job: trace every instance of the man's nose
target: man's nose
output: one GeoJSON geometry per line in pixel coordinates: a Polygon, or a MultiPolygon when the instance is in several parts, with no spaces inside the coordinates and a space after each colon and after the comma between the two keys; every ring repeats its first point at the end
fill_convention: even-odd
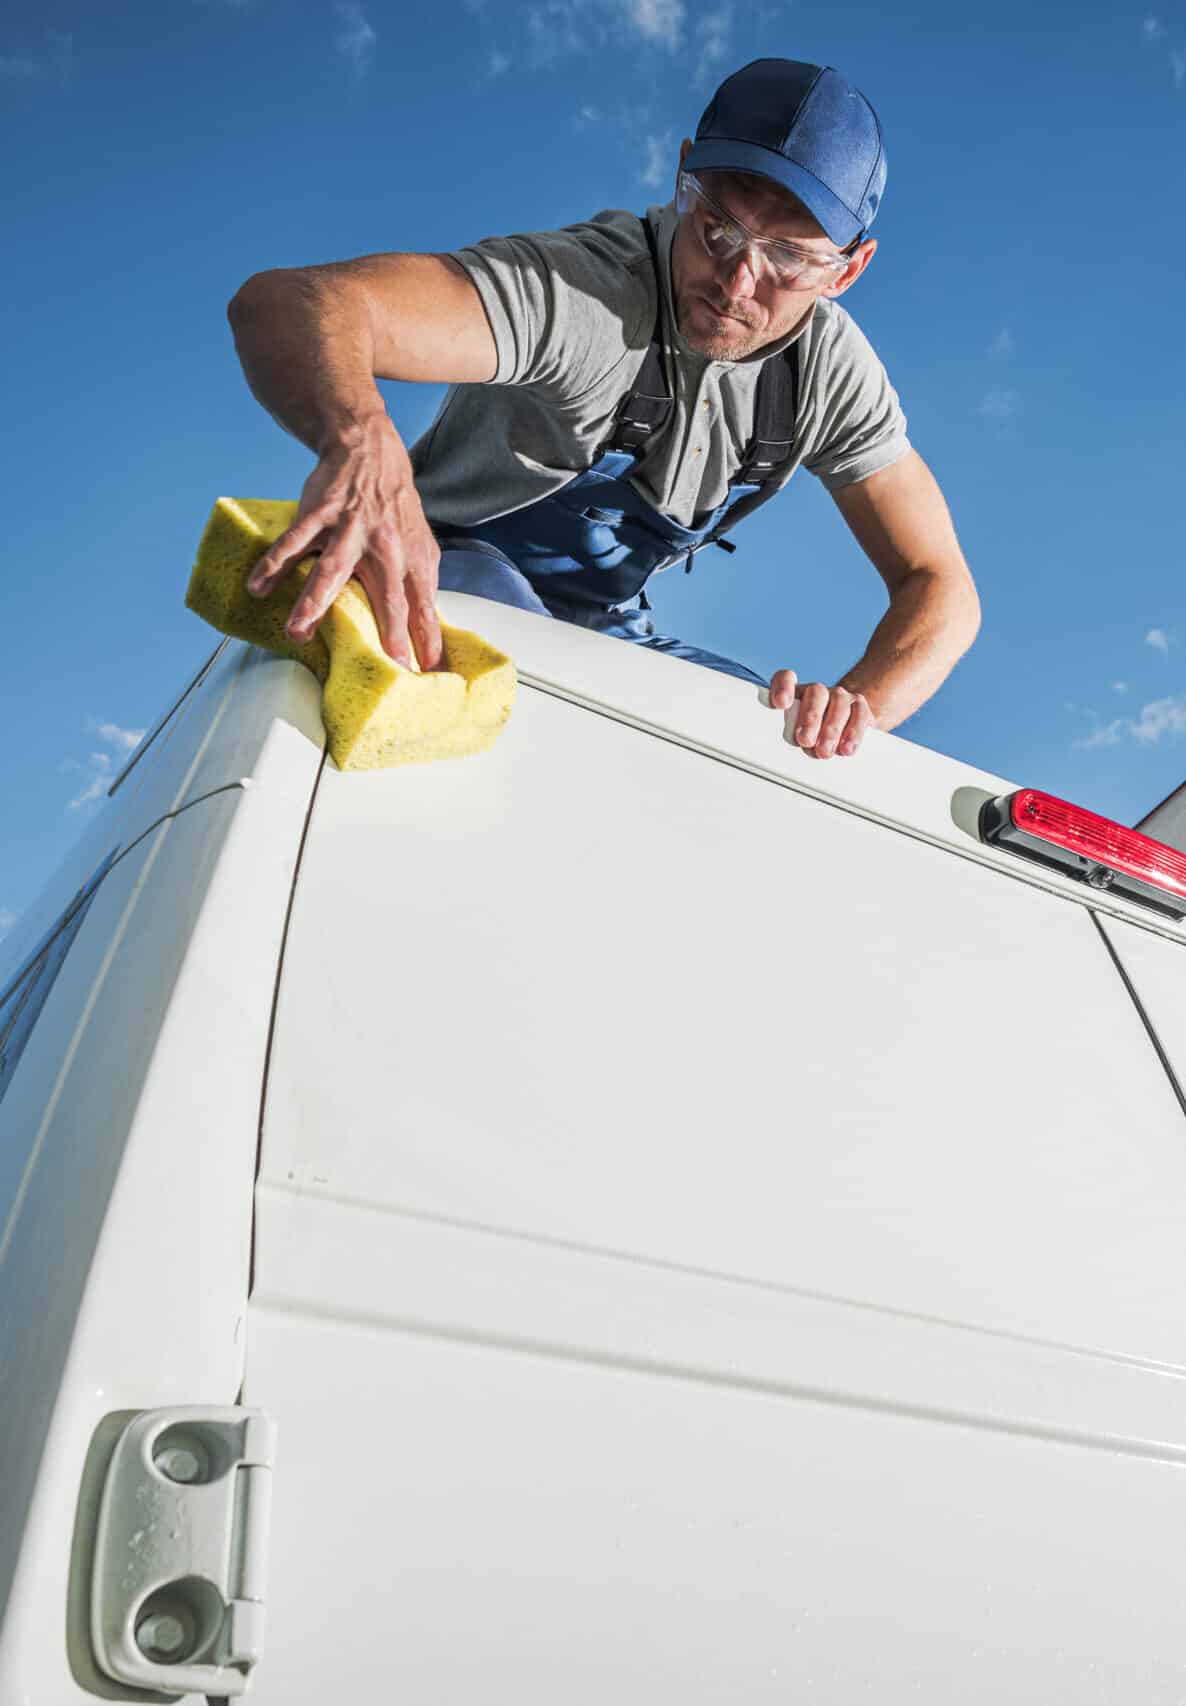
{"type": "Polygon", "coordinates": [[[760,261],[749,247],[741,250],[723,266],[722,286],[731,300],[743,300],[751,298],[756,292],[761,265],[760,261]]]}

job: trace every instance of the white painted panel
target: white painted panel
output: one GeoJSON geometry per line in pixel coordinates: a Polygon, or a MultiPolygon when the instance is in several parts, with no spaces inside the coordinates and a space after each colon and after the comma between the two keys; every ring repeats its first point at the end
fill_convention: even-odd
{"type": "Polygon", "coordinates": [[[909,723],[899,735],[870,731],[854,758],[821,762],[806,756],[784,733],[784,717],[763,706],[761,689],[734,677],[561,622],[465,595],[443,595],[441,610],[447,621],[480,631],[512,655],[531,683],[588,707],[601,710],[709,754],[719,755],[815,797],[840,802],[873,821],[895,826],[1029,884],[1093,905],[1098,911],[1146,924],[1175,940],[1186,941],[1186,922],[1159,916],[1136,904],[1086,887],[1083,882],[980,842],[978,812],[985,801],[1034,782],[1030,776],[1012,782],[913,743],[909,723]]]}
{"type": "Polygon", "coordinates": [[[455,1226],[272,1184],[257,1189],[256,1248],[259,1275],[253,1303],[341,1323],[360,1322],[466,1342],[476,1342],[743,1388],[987,1427],[1186,1463],[1186,1374],[1127,1358],[1109,1357],[879,1308],[531,1239],[455,1226]]]}
{"type": "Polygon", "coordinates": [[[446,1343],[262,1309],[251,1305],[247,1397],[278,1414],[281,1440],[269,1599],[269,1651],[252,1689],[259,1706],[415,1701],[418,1706],[526,1706],[791,1701],[807,1706],[948,1706],[954,1698],[971,1706],[1179,1706],[1186,1684],[1186,1641],[1181,1624],[1183,1479],[1179,1466],[1070,1446],[530,1354],[446,1343]]]}
{"type": "MultiPolygon", "coordinates": [[[[252,776],[254,786],[204,799],[154,831],[110,873],[73,942],[0,1107],[0,1464],[0,1607],[12,1583],[0,1641],[0,1702],[58,1703],[94,1698],[84,1596],[88,1525],[75,1526],[88,1454],[105,1420],[118,1412],[183,1402],[233,1403],[241,1381],[259,1103],[271,998],[298,843],[321,757],[315,687],[295,666],[249,658],[236,647],[97,820],[91,838],[129,846],[143,825],[235,777],[252,776]]],[[[88,1480],[83,1511],[92,1511],[97,1487],[88,1480]]]]}
{"type": "Polygon", "coordinates": [[[496,749],[479,760],[356,777],[327,771],[313,817],[281,996],[262,1165],[267,1179],[336,1197],[1170,1363],[1184,1362],[1186,1283],[1180,1256],[1186,1177],[1182,1114],[1086,909],[722,763],[528,689],[496,749]]]}
{"type": "Polygon", "coordinates": [[[1139,929],[1114,918],[1099,920],[1132,983],[1182,1092],[1186,1094],[1186,955],[1178,945],[1148,930],[1139,929]]]}

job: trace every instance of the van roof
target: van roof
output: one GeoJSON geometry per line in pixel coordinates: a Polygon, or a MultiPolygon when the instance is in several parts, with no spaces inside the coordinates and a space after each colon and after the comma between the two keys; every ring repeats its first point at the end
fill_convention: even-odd
{"type": "Polygon", "coordinates": [[[1032,783],[1004,778],[891,733],[870,730],[857,756],[823,762],[808,757],[782,735],[780,715],[762,707],[762,691],[737,678],[564,623],[452,592],[441,596],[441,614],[452,625],[475,629],[513,657],[526,687],[558,696],[877,823],[993,867],[1010,876],[1183,940],[1184,926],[1115,895],[1104,895],[1057,871],[1030,864],[982,842],[978,829],[980,810],[987,801],[1032,783]]]}

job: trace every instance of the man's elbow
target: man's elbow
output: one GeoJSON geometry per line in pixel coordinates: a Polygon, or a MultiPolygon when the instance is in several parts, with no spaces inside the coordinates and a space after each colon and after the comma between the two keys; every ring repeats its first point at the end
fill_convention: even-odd
{"type": "Polygon", "coordinates": [[[313,289],[309,268],[274,268],[251,275],[240,287],[227,305],[227,316],[233,330],[239,332],[252,321],[284,311],[285,307],[306,298],[313,289]]]}
{"type": "Polygon", "coordinates": [[[980,630],[982,615],[979,597],[974,581],[961,552],[941,565],[925,570],[929,583],[929,599],[934,619],[945,637],[954,663],[970,649],[980,630]]]}
{"type": "Polygon", "coordinates": [[[274,295],[276,282],[283,269],[271,269],[251,275],[238,289],[227,305],[227,318],[233,330],[238,330],[257,313],[265,300],[274,295]]]}
{"type": "Polygon", "coordinates": [[[964,564],[964,575],[957,628],[961,641],[960,656],[964,655],[974,643],[980,630],[982,619],[982,611],[978,593],[970,572],[964,564]]]}

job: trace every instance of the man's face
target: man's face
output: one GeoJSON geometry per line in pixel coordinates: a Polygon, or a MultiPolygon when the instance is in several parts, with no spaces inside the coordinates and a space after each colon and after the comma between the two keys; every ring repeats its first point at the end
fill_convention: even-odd
{"type": "MultiPolygon", "coordinates": [[[[846,290],[868,263],[877,244],[869,239],[848,257],[845,268],[818,272],[788,286],[777,285],[752,253],[742,252],[723,262],[706,253],[690,214],[679,219],[672,250],[672,280],[678,328],[691,348],[715,361],[738,361],[795,330],[821,296],[836,297],[846,290]]],[[[708,172],[697,173],[711,199],[755,234],[789,240],[828,259],[839,251],[803,206],[768,180],[754,175],[708,172]]],[[[681,164],[691,145],[687,140],[681,149],[681,164]]]]}

